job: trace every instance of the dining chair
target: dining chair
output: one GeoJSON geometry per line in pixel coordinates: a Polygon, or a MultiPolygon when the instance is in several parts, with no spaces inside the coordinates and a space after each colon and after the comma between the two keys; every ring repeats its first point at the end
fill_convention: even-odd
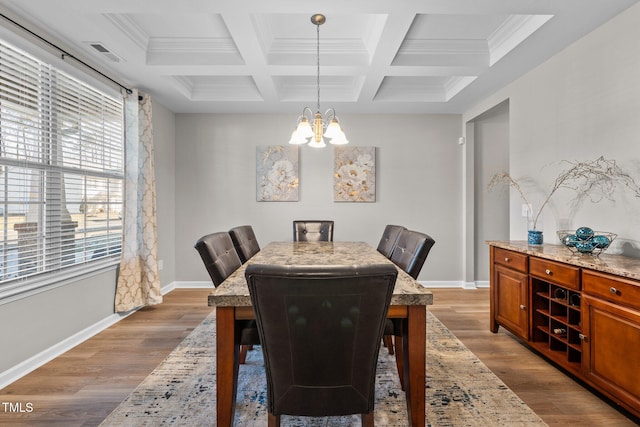
{"type": "Polygon", "coordinates": [[[258,243],[252,227],[249,225],[244,225],[235,227],[229,230],[229,233],[242,264],[246,263],[251,257],[260,251],[260,247],[258,243]]]}
{"type": "MultiPolygon", "coordinates": [[[[384,255],[386,258],[390,259],[394,248],[395,248],[400,234],[403,230],[407,230],[404,226],[388,224],[386,225],[378,245],[377,247],[377,251],[384,255]]],[[[393,333],[394,329],[392,321],[388,319],[386,324],[385,331],[383,338],[383,343],[391,355],[394,355],[393,333]]]]}
{"type": "Polygon", "coordinates": [[[250,264],[245,272],[263,351],[267,383],[268,426],[273,427],[280,426],[280,415],[291,415],[315,417],[361,414],[363,426],[373,426],[376,368],[382,333],[398,271],[391,264],[355,266],[333,266],[305,265],[287,266],[250,264]]]}
{"type": "Polygon", "coordinates": [[[293,220],[293,241],[333,241],[334,221],[326,220],[293,220]]]}
{"type": "MultiPolygon", "coordinates": [[[[392,252],[390,260],[414,279],[418,279],[417,278],[435,241],[429,235],[419,232],[405,229],[401,231],[397,241],[396,246],[392,252]]],[[[385,345],[388,348],[390,355],[395,353],[398,372],[403,390],[404,390],[403,361],[403,332],[404,322],[400,319],[388,319],[385,325],[384,339],[385,345]],[[393,335],[395,343],[392,342],[391,337],[393,335]]]]}
{"type": "Polygon", "coordinates": [[[407,228],[399,225],[394,225],[388,224],[385,228],[382,236],[377,247],[378,252],[382,253],[386,257],[390,259],[393,251],[396,246],[399,237],[401,232],[407,228]]]}
{"type": "Polygon", "coordinates": [[[403,230],[400,234],[394,250],[391,256],[390,260],[413,278],[416,280],[435,241],[428,235],[417,231],[409,230],[403,230]]]}
{"type": "MultiPolygon", "coordinates": [[[[194,246],[200,255],[215,287],[219,286],[226,278],[239,268],[242,264],[229,233],[227,232],[216,232],[204,236],[198,239],[194,246]]],[[[240,333],[240,347],[239,364],[245,364],[247,351],[254,345],[259,345],[260,343],[255,321],[251,320],[242,320],[237,323],[240,333]]]]}

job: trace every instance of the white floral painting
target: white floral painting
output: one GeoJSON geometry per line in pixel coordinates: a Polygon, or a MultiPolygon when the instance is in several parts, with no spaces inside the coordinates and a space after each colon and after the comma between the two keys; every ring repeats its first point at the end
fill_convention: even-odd
{"type": "Polygon", "coordinates": [[[298,201],[299,195],[299,175],[298,146],[281,146],[258,146],[256,153],[256,179],[257,201],[298,201]]]}
{"type": "Polygon", "coordinates": [[[334,147],[334,201],[339,202],[375,202],[376,198],[375,186],[376,182],[375,161],[375,147],[334,147]]]}

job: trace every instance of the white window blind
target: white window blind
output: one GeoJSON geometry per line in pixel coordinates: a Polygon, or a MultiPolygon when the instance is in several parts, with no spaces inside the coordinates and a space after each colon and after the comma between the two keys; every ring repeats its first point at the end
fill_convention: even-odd
{"type": "Polygon", "coordinates": [[[3,223],[3,233],[0,237],[0,285],[9,282],[120,254],[122,239],[123,159],[122,100],[109,96],[13,47],[0,41],[0,218],[3,223]]]}

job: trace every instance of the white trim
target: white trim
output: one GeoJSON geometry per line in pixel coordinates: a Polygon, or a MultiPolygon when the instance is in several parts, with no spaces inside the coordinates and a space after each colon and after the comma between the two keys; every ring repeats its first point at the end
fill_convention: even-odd
{"type": "Polygon", "coordinates": [[[164,295],[168,294],[176,288],[175,282],[172,282],[162,287],[161,288],[161,294],[164,295]]]}
{"type": "Polygon", "coordinates": [[[456,281],[422,281],[420,282],[425,288],[442,289],[460,289],[458,288],[467,289],[472,289],[489,288],[489,281],[476,281],[472,282],[456,281]]]}
{"type": "Polygon", "coordinates": [[[194,288],[209,288],[213,289],[214,287],[211,281],[180,281],[176,282],[171,283],[173,284],[175,289],[194,288]]]}
{"type": "MultiPolygon", "coordinates": [[[[488,282],[474,282],[452,281],[418,281],[421,285],[427,288],[454,288],[473,289],[483,287],[488,287],[488,282]]],[[[163,288],[163,294],[168,292],[174,289],[205,288],[209,288],[214,289],[214,287],[210,281],[177,281],[170,284],[163,288]],[[164,292],[166,288],[168,291],[164,292]]]]}
{"type": "Polygon", "coordinates": [[[476,287],[479,288],[489,288],[490,286],[490,282],[488,281],[476,281],[476,287]]]}
{"type": "Polygon", "coordinates": [[[137,310],[133,310],[126,313],[120,314],[113,314],[101,320],[56,344],[31,357],[1,373],[0,374],[0,390],[38,368],[99,333],[136,311],[137,310]]]}
{"type": "Polygon", "coordinates": [[[464,288],[464,282],[460,281],[419,281],[423,286],[427,288],[464,288]]]}

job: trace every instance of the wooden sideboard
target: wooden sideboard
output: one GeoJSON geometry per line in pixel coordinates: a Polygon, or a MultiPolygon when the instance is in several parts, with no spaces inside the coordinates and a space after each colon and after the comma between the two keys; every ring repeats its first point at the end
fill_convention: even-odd
{"type": "Polygon", "coordinates": [[[495,334],[501,325],[544,356],[594,388],[636,416],[640,417],[640,271],[640,259],[603,254],[598,257],[572,254],[568,249],[560,245],[529,246],[526,242],[492,242],[490,244],[490,328],[495,334]]]}

